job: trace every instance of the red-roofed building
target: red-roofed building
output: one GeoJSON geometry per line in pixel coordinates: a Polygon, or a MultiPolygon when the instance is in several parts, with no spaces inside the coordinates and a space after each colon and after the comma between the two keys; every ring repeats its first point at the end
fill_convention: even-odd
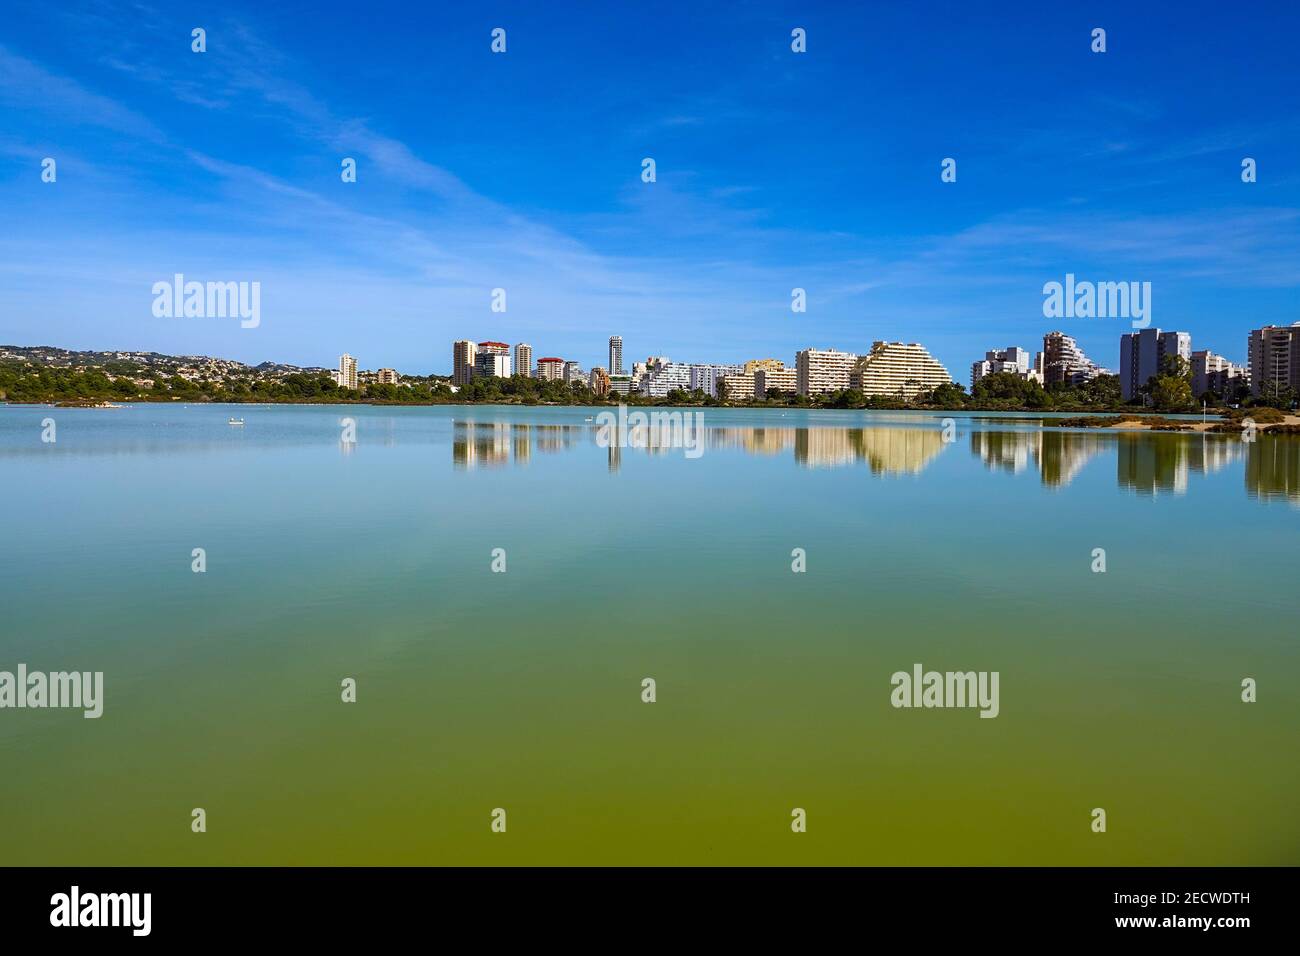
{"type": "Polygon", "coordinates": [[[563,376],[564,359],[555,357],[544,357],[537,360],[537,378],[545,380],[561,380],[563,376]]]}
{"type": "Polygon", "coordinates": [[[475,376],[486,377],[509,378],[512,373],[512,366],[509,346],[505,343],[490,341],[479,343],[476,351],[474,372],[475,376]]]}

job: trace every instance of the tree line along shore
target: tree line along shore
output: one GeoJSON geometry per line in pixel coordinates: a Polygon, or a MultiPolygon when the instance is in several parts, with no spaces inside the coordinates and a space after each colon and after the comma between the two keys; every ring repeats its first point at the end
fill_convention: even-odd
{"type": "Polygon", "coordinates": [[[673,390],[660,399],[639,395],[598,395],[584,382],[567,383],[524,376],[476,379],[454,391],[447,379],[434,376],[404,378],[401,384],[366,384],[354,389],[339,386],[327,373],[298,372],[273,378],[251,375],[199,378],[155,373],[145,386],[134,368],[117,375],[105,368],[42,366],[30,363],[0,362],[0,402],[79,405],[137,402],[447,405],[497,404],[540,405],[603,405],[865,409],[898,409],[1083,413],[1112,413],[1126,417],[1111,423],[1173,428],[1176,423],[1149,420],[1152,412],[1186,413],[1210,410],[1228,422],[1248,416],[1258,424],[1286,424],[1294,395],[1234,396],[1239,405],[1230,409],[1218,395],[1192,396],[1189,377],[1179,371],[1153,378],[1135,404],[1121,400],[1118,376],[1104,375],[1074,386],[1064,384],[1047,386],[1003,372],[983,377],[969,394],[961,384],[949,383],[907,398],[900,395],[866,395],[851,388],[810,397],[772,390],[765,399],[733,402],[698,391],[673,390]],[[1261,409],[1276,410],[1281,417],[1272,422],[1261,409]]]}

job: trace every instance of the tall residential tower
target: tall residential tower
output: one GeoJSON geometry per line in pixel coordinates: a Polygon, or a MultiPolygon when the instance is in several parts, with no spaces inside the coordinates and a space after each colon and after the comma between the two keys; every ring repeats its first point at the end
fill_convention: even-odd
{"type": "Polygon", "coordinates": [[[475,342],[467,340],[458,340],[453,343],[453,368],[452,385],[461,386],[469,383],[474,369],[477,347],[475,342]]]}
{"type": "Polygon", "coordinates": [[[1177,357],[1191,363],[1191,338],[1188,332],[1163,332],[1157,328],[1147,328],[1139,331],[1122,335],[1120,349],[1120,380],[1122,399],[1127,402],[1135,398],[1150,379],[1160,374],[1167,359],[1177,357]]]}
{"type": "Polygon", "coordinates": [[[533,368],[532,347],[526,343],[519,343],[514,346],[514,373],[520,375],[531,377],[533,368]]]}
{"type": "Polygon", "coordinates": [[[616,335],[609,338],[609,357],[608,374],[621,376],[625,374],[622,361],[622,340],[621,336],[616,335]]]}
{"type": "Polygon", "coordinates": [[[1300,322],[1287,327],[1265,326],[1250,332],[1248,343],[1248,357],[1251,393],[1258,396],[1275,391],[1282,392],[1288,389],[1300,390],[1300,322]]]}
{"type": "Polygon", "coordinates": [[[357,363],[355,358],[346,353],[340,356],[337,382],[339,386],[353,389],[357,389],[357,363]]]}

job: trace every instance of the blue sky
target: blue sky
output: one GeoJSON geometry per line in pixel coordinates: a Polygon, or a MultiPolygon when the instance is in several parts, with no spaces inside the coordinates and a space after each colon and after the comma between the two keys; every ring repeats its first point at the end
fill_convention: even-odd
{"type": "Polygon", "coordinates": [[[1194,343],[1242,361],[1249,328],[1300,321],[1300,115],[1296,108],[1300,5],[1196,3],[610,3],[514,3],[9,4],[0,36],[0,343],[153,350],[331,366],[347,350],[366,368],[448,372],[452,339],[530,341],[535,353],[604,365],[607,336],[622,334],[627,362],[653,354],[684,361],[743,361],[812,346],[865,350],[874,339],[921,341],[964,383],[971,361],[993,346],[1040,347],[1043,332],[1061,326],[1097,361],[1115,368],[1124,319],[1043,319],[1043,284],[1073,272],[1082,280],[1152,282],[1154,326],[1191,331],[1194,343]],[[223,318],[155,318],[151,285],[179,272],[198,280],[260,281],[262,318],[255,330],[223,318]],[[1259,182],[1241,183],[1241,159],[1257,159],[1259,182]],[[790,289],[807,289],[808,312],[791,313],[790,289]],[[792,28],[806,28],[808,53],[790,52],[792,28]],[[191,53],[190,30],[207,29],[207,53],[191,53]],[[507,30],[507,53],[490,53],[492,28],[507,30]],[[1107,53],[1090,52],[1092,28],[1107,29],[1107,53]],[[41,183],[41,159],[57,159],[57,183],[41,183]],[[358,182],[341,183],[340,161],[357,159],[358,182]],[[507,312],[489,311],[494,287],[507,289],[507,312]],[[657,183],[640,181],[642,158],[656,159],[657,183]],[[957,159],[957,182],[940,182],[943,158],[957,159]]]}

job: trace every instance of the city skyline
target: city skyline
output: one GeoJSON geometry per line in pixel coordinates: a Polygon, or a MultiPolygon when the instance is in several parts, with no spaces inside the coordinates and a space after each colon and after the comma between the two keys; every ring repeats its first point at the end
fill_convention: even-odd
{"type": "Polygon", "coordinates": [[[445,343],[468,327],[574,358],[587,368],[603,364],[605,329],[616,326],[638,354],[690,355],[695,362],[732,362],[725,342],[744,339],[756,355],[791,355],[810,344],[866,349],[873,340],[921,341],[959,380],[975,355],[1061,327],[1089,354],[1108,355],[1125,319],[1045,320],[1042,285],[1062,278],[1151,282],[1153,325],[1184,330],[1233,362],[1245,364],[1244,339],[1225,333],[1224,314],[1251,328],[1295,322],[1300,281],[1300,175],[1291,162],[1300,133],[1286,102],[1293,7],[1272,11],[1267,29],[1207,4],[1190,4],[1179,19],[1113,4],[1080,15],[1026,4],[996,22],[973,11],[942,11],[964,42],[944,48],[945,70],[931,69],[926,9],[709,12],[674,3],[659,10],[445,12],[436,64],[426,62],[429,39],[381,22],[355,47],[342,11],[325,7],[306,23],[270,9],[236,5],[215,16],[156,10],[139,33],[32,3],[0,43],[0,92],[9,122],[0,143],[0,214],[6,281],[0,285],[0,340],[84,349],[132,349],[328,367],[346,349],[378,365],[445,374],[445,343]],[[219,318],[157,318],[149,312],[151,284],[180,272],[204,281],[261,282],[262,316],[257,329],[219,318]],[[489,53],[489,31],[502,24],[512,39],[506,55],[489,53]],[[402,81],[363,68],[381,48],[402,81]],[[1109,30],[1108,52],[1091,53],[1088,32],[1097,23],[1109,30]],[[792,54],[788,35],[793,25],[807,29],[808,53],[792,54]],[[191,53],[190,32],[202,18],[208,50],[191,53]],[[1258,161],[1258,181],[1242,182],[1243,157],[1258,161]],[[57,182],[42,182],[42,159],[58,160],[57,182]],[[942,160],[956,158],[957,181],[940,181],[942,160]],[[356,183],[340,181],[343,159],[356,161],[356,183]],[[793,289],[805,290],[807,312],[791,311],[793,289]],[[656,181],[641,181],[644,158],[656,160],[656,181]],[[494,289],[507,291],[506,312],[492,312],[494,289]]]}
{"type": "MultiPolygon", "coordinates": [[[[1120,334],[1114,369],[1091,360],[1073,337],[1055,329],[1043,335],[1041,351],[1027,350],[1016,345],[992,349],[970,364],[969,391],[981,378],[994,373],[1008,373],[1042,385],[1077,384],[1102,375],[1117,376],[1124,401],[1134,400],[1154,376],[1165,370],[1166,358],[1178,357],[1192,381],[1195,397],[1210,389],[1227,396],[1238,381],[1256,382],[1251,392],[1257,396],[1265,379],[1293,388],[1300,379],[1300,321],[1288,326],[1268,326],[1248,331],[1247,363],[1235,363],[1209,348],[1193,350],[1190,333],[1153,327],[1120,334]],[[1265,347],[1269,348],[1270,375],[1262,375],[1265,347]]],[[[906,382],[930,388],[946,380],[965,389],[966,384],[935,359],[921,343],[878,340],[865,353],[805,348],[798,350],[789,366],[775,358],[743,360],[744,392],[733,391],[742,375],[742,363],[674,361],[668,356],[648,356],[645,362],[632,362],[631,390],[640,391],[643,378],[667,376],[649,387],[650,395],[663,398],[669,389],[700,390],[713,397],[717,382],[726,379],[732,397],[762,398],[767,386],[808,395],[852,387],[870,394],[889,394],[906,382]],[[808,362],[813,359],[827,365],[817,386],[811,384],[808,362]],[[797,387],[783,380],[766,383],[759,367],[771,365],[770,374],[790,377],[797,387]],[[874,377],[866,374],[864,362],[875,367],[874,377]],[[700,373],[710,373],[706,382],[700,373]]],[[[609,367],[595,365],[588,371],[619,375],[610,369],[622,369],[623,336],[609,336],[609,367]]],[[[460,368],[462,350],[478,347],[471,339],[453,341],[453,367],[460,368]]],[[[553,357],[544,360],[580,368],[579,362],[553,357]]],[[[514,347],[517,356],[522,348],[531,359],[531,345],[521,342],[514,347]]],[[[505,347],[505,343],[488,342],[477,344],[505,347]]],[[[455,384],[464,384],[468,379],[453,378],[455,384]]]]}

